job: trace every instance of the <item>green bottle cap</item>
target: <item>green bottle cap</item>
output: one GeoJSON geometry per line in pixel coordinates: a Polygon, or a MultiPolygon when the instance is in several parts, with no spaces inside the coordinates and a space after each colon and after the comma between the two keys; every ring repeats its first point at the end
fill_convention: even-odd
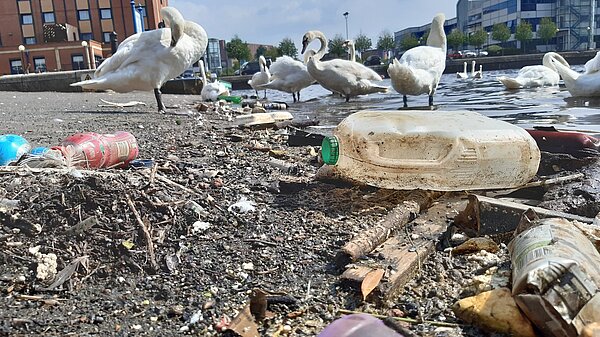
{"type": "Polygon", "coordinates": [[[330,137],[325,137],[322,142],[322,147],[321,152],[322,158],[325,163],[329,165],[335,165],[339,158],[339,144],[338,140],[336,136],[332,136],[330,137]]]}

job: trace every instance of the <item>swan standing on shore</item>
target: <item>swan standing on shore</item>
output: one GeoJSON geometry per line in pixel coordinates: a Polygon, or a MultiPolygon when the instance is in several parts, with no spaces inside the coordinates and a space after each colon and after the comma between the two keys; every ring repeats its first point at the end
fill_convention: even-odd
{"type": "MultiPolygon", "coordinates": [[[[305,64],[288,56],[282,56],[277,58],[275,62],[270,66],[271,76],[269,82],[263,85],[259,86],[259,89],[273,89],[293,94],[293,102],[300,101],[300,91],[316,82],[308,72],[305,64]]],[[[314,50],[308,50],[305,54],[305,61],[306,63],[311,56],[320,59],[324,54],[317,55],[314,50]]]]}
{"type": "Polygon", "coordinates": [[[519,70],[516,78],[510,78],[505,76],[501,76],[497,78],[507,89],[512,90],[523,88],[528,88],[546,86],[554,86],[559,84],[560,76],[555,65],[552,61],[553,59],[569,68],[570,67],[566,60],[560,55],[554,52],[549,52],[543,55],[542,65],[525,66],[519,70]]]}
{"type": "MultiPolygon", "coordinates": [[[[381,81],[381,77],[373,70],[359,63],[348,60],[336,59],[322,62],[313,56],[308,58],[307,69],[310,75],[327,90],[344,95],[347,103],[352,96],[364,95],[379,92],[385,92],[389,89],[384,86],[376,85],[371,81],[381,81]]],[[[322,43],[317,54],[324,53],[327,49],[327,40],[323,33],[319,31],[309,31],[303,37],[302,46],[303,44],[302,53],[306,51],[308,45],[317,38],[322,43]]]]}
{"type": "Polygon", "coordinates": [[[199,60],[199,65],[201,70],[203,85],[201,92],[201,97],[203,101],[216,101],[219,96],[230,96],[229,90],[225,86],[225,85],[217,80],[214,82],[209,82],[206,75],[205,66],[203,60],[199,60]]]}
{"type": "Polygon", "coordinates": [[[261,88],[261,87],[269,82],[271,75],[270,71],[266,64],[266,60],[262,54],[259,58],[259,63],[260,71],[252,75],[252,79],[247,82],[256,92],[258,97],[258,89],[264,89],[264,99],[266,99],[266,88],[261,88]]]}
{"type": "Polygon", "coordinates": [[[573,70],[568,66],[563,64],[558,60],[552,57],[552,61],[563,80],[566,87],[573,97],[596,97],[600,96],[600,52],[598,52],[594,58],[586,62],[585,67],[585,73],[581,74],[573,70]]]}
{"type": "Polygon", "coordinates": [[[444,27],[445,15],[441,13],[435,16],[432,22],[430,33],[428,37],[426,46],[418,46],[408,50],[404,53],[399,61],[394,58],[388,69],[388,73],[392,81],[392,85],[397,92],[403,95],[403,99],[404,107],[407,107],[407,95],[415,95],[427,94],[429,97],[429,106],[433,106],[433,98],[441,77],[445,69],[446,59],[447,42],[444,27]]]}
{"type": "Polygon", "coordinates": [[[182,15],[173,7],[164,7],[159,11],[168,28],[146,31],[132,35],[123,41],[119,46],[116,53],[102,63],[94,73],[95,78],[71,84],[71,86],[80,86],[85,89],[110,90],[122,93],[134,91],[147,91],[154,90],[159,112],[163,113],[166,109],[162,101],[160,89],[165,82],[179,75],[189,68],[205,54],[208,38],[204,29],[199,25],[190,21],[185,21],[182,15]]]}
{"type": "Polygon", "coordinates": [[[467,70],[467,61],[463,62],[463,72],[457,72],[457,78],[466,79],[469,77],[467,70]]]}

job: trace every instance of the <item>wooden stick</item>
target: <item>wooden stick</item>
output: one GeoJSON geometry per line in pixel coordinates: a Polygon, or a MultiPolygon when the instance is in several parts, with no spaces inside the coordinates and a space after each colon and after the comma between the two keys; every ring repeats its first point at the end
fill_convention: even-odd
{"type": "Polygon", "coordinates": [[[171,180],[164,176],[160,174],[156,174],[157,179],[169,185],[182,189],[182,190],[191,194],[198,195],[198,193],[197,192],[186,187],[171,180]]]}
{"type": "Polygon", "coordinates": [[[343,247],[337,254],[335,258],[335,263],[338,268],[342,268],[346,265],[369,253],[379,245],[389,238],[390,235],[407,223],[415,219],[422,210],[428,208],[433,200],[441,195],[441,192],[415,191],[410,193],[406,201],[398,205],[388,213],[381,223],[357,235],[343,247]]]}
{"type": "MultiPolygon", "coordinates": [[[[420,320],[408,318],[398,317],[389,317],[395,320],[412,324],[429,324],[434,326],[445,327],[461,327],[466,326],[462,324],[442,322],[432,321],[420,320]]],[[[375,314],[355,311],[348,310],[342,309],[338,309],[338,313],[346,315],[351,314],[368,314],[374,317],[382,319],[388,318],[389,316],[375,314]]]]}
{"type": "Polygon", "coordinates": [[[150,261],[155,272],[159,270],[154,251],[154,247],[151,235],[147,227],[141,218],[129,194],[126,194],[127,202],[135,217],[138,223],[141,227],[143,231],[147,245],[148,253],[150,256],[150,261]]]}

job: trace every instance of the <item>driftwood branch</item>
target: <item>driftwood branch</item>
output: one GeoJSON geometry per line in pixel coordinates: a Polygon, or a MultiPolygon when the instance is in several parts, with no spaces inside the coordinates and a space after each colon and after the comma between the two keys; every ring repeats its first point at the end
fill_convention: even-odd
{"type": "Polygon", "coordinates": [[[148,253],[149,255],[153,270],[155,271],[159,270],[154,251],[154,247],[151,235],[146,225],[141,218],[132,200],[130,195],[126,194],[127,202],[136,219],[138,223],[141,227],[146,241],[148,253]]]}

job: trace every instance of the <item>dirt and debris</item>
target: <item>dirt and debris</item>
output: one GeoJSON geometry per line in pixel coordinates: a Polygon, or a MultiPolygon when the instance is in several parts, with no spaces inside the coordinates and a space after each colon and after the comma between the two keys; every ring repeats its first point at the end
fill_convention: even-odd
{"type": "MultiPolygon", "coordinates": [[[[231,128],[237,112],[227,104],[200,103],[197,96],[164,95],[165,102],[177,113],[158,115],[150,105],[97,107],[100,98],[110,102],[153,101],[151,93],[114,95],[107,93],[0,93],[0,124],[5,132],[20,134],[35,146],[50,146],[77,132],[110,133],[121,129],[136,135],[140,148],[140,159],[153,159],[153,167],[88,171],[63,169],[0,168],[0,335],[176,335],[218,336],[236,331],[244,321],[259,316],[255,326],[260,336],[315,336],[344,312],[364,312],[396,318],[415,334],[434,336],[489,336],[487,332],[456,318],[452,306],[461,299],[489,289],[494,276],[511,270],[506,244],[498,241],[498,252],[452,255],[452,248],[469,239],[452,225],[455,217],[467,201],[465,193],[436,201],[435,214],[409,222],[399,231],[406,253],[427,252],[427,258],[415,257],[411,275],[395,275],[391,266],[371,277],[363,289],[343,284],[334,257],[352,237],[379,224],[410,193],[313,180],[319,164],[317,145],[288,146],[287,127],[231,128]],[[393,298],[377,297],[375,288],[392,277],[405,279],[393,298]],[[423,229],[435,225],[441,236],[425,233],[423,229]]],[[[597,213],[597,162],[576,168],[590,171],[585,180],[544,187],[542,203],[547,208],[594,218],[597,213]]],[[[383,248],[358,259],[361,266],[376,270],[389,253],[383,248]]]]}

